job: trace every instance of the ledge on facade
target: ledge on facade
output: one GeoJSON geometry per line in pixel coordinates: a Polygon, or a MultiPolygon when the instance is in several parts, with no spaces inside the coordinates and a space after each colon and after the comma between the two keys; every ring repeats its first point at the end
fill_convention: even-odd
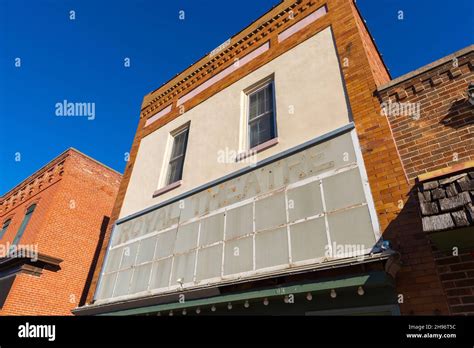
{"type": "Polygon", "coordinates": [[[23,248],[16,251],[14,256],[0,257],[0,277],[21,273],[26,273],[39,276],[44,268],[51,270],[58,270],[60,264],[63,260],[46,254],[38,253],[34,255],[29,254],[34,252],[23,248]]]}
{"type": "Polygon", "coordinates": [[[273,138],[250,149],[237,155],[236,159],[236,163],[246,158],[254,156],[258,153],[267,149],[277,144],[278,144],[278,138],[273,138]]]}
{"type": "Polygon", "coordinates": [[[182,185],[183,180],[179,180],[166,186],[161,188],[161,189],[156,190],[153,194],[153,198],[154,198],[170,191],[182,185]]]}
{"type": "Polygon", "coordinates": [[[394,79],[387,83],[378,87],[376,91],[380,92],[406,81],[424,73],[428,71],[436,68],[448,62],[453,60],[454,58],[458,58],[474,51],[474,45],[470,45],[460,50],[442,58],[424,66],[410,72],[399,77],[394,79]]]}

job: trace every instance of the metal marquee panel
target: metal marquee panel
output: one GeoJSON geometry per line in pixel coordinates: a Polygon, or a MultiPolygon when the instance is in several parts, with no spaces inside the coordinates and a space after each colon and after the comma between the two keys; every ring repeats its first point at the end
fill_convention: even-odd
{"type": "Polygon", "coordinates": [[[268,273],[285,273],[299,266],[315,264],[351,255],[339,251],[355,250],[361,254],[369,254],[380,237],[378,224],[355,131],[346,128],[338,134],[334,133],[324,141],[315,142],[232,177],[154,209],[118,222],[115,226],[96,296],[98,303],[155,293],[162,293],[230,281],[237,281],[268,273]]]}

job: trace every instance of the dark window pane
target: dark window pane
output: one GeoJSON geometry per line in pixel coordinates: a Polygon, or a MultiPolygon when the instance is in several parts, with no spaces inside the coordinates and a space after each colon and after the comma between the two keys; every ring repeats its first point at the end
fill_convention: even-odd
{"type": "Polygon", "coordinates": [[[272,88],[272,84],[271,84],[266,88],[265,89],[265,101],[264,106],[265,112],[270,112],[273,108],[273,97],[272,88]]]}
{"type": "Polygon", "coordinates": [[[263,103],[264,89],[263,89],[258,92],[257,93],[257,109],[258,115],[260,115],[264,112],[263,103]]]}
{"type": "Polygon", "coordinates": [[[11,221],[10,219],[6,221],[5,221],[2,227],[2,230],[0,232],[0,240],[3,237],[7,230],[9,225],[10,225],[11,221]]]}
{"type": "Polygon", "coordinates": [[[273,84],[269,82],[269,84],[257,91],[249,95],[249,142],[250,148],[254,147],[275,137],[275,124],[273,108],[273,84]]]}
{"type": "Polygon", "coordinates": [[[174,137],[174,140],[172,153],[171,158],[175,158],[176,157],[184,154],[185,149],[185,145],[187,138],[187,131],[183,131],[185,132],[180,133],[174,137]]]}
{"type": "Polygon", "coordinates": [[[267,115],[263,116],[256,120],[251,122],[249,126],[250,136],[250,149],[273,138],[274,137],[273,132],[273,117],[271,113],[267,115]]]}
{"type": "Polygon", "coordinates": [[[257,99],[255,94],[254,94],[250,96],[249,101],[249,118],[250,120],[256,117],[257,115],[257,99]]]}

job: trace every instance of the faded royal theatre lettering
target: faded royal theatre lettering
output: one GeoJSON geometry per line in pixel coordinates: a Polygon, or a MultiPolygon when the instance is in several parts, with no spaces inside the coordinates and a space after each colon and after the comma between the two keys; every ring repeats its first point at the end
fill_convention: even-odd
{"type": "Polygon", "coordinates": [[[126,236],[132,236],[141,235],[168,227],[175,224],[197,217],[215,210],[279,188],[289,184],[334,168],[335,164],[332,154],[330,142],[327,142],[308,149],[284,159],[277,161],[236,178],[220,184],[187,198],[183,201],[174,203],[120,225],[120,235],[116,237],[122,242],[127,240],[126,236]]]}

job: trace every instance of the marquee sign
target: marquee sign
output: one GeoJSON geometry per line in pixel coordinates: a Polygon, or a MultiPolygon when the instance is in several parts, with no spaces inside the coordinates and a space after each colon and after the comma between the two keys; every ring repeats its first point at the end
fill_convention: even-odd
{"type": "Polygon", "coordinates": [[[117,222],[111,240],[96,297],[98,303],[194,288],[274,274],[282,274],[301,268],[314,266],[331,260],[355,256],[347,253],[348,248],[360,256],[370,253],[379,238],[379,230],[355,131],[346,129],[324,141],[319,140],[253,168],[179,199],[146,211],[140,215],[117,222]]]}

